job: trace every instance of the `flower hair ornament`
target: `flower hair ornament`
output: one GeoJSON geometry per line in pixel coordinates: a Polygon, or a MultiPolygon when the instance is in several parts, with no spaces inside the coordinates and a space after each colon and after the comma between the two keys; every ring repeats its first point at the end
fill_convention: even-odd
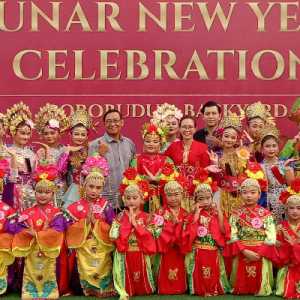
{"type": "Polygon", "coordinates": [[[51,191],[55,192],[57,188],[56,189],[56,185],[54,181],[58,176],[58,171],[56,166],[52,164],[48,164],[50,165],[41,165],[37,166],[34,176],[34,180],[36,181],[35,190],[38,191],[51,191]]]}
{"type": "Polygon", "coordinates": [[[254,162],[249,162],[248,161],[246,171],[245,169],[244,174],[240,175],[239,180],[240,183],[244,182],[247,179],[253,179],[257,181],[259,185],[259,189],[264,192],[268,190],[268,182],[264,172],[263,171],[262,167],[258,163],[254,162]]]}
{"type": "Polygon", "coordinates": [[[153,117],[151,120],[152,123],[158,126],[166,127],[166,119],[171,116],[171,117],[175,117],[178,121],[179,120],[183,117],[183,114],[181,110],[179,109],[174,105],[167,103],[163,103],[165,104],[158,105],[156,111],[153,112],[153,117]]]}
{"type": "Polygon", "coordinates": [[[102,186],[104,186],[105,181],[105,177],[107,177],[109,173],[109,166],[107,161],[104,157],[100,156],[91,156],[93,157],[88,157],[82,167],[81,174],[81,180],[80,193],[82,197],[85,197],[85,187],[88,181],[95,181],[101,185],[102,186]]]}
{"type": "Polygon", "coordinates": [[[161,141],[162,144],[166,142],[167,130],[165,127],[160,127],[152,123],[146,123],[143,125],[142,132],[142,136],[144,140],[147,134],[148,135],[157,135],[160,137],[161,141]]]}
{"type": "Polygon", "coordinates": [[[124,176],[122,180],[122,182],[119,188],[120,193],[123,197],[128,190],[137,190],[141,192],[145,200],[148,198],[149,194],[149,185],[148,181],[142,179],[138,174],[135,168],[127,168],[123,174],[124,176]]]}
{"type": "Polygon", "coordinates": [[[21,101],[21,102],[14,104],[11,108],[7,109],[5,121],[5,125],[9,130],[10,134],[14,136],[16,133],[18,126],[22,123],[26,124],[28,126],[32,129],[34,128],[34,124],[32,120],[32,114],[28,106],[26,105],[21,101]]]}
{"type": "Polygon", "coordinates": [[[292,181],[290,186],[280,194],[279,200],[285,205],[291,201],[293,201],[293,203],[298,202],[296,203],[300,204],[300,178],[296,178],[296,179],[292,181]]]}
{"type": "Polygon", "coordinates": [[[166,163],[163,167],[160,174],[160,186],[162,186],[165,193],[167,194],[172,191],[176,190],[180,190],[182,193],[184,190],[187,186],[187,182],[186,178],[182,175],[175,169],[174,165],[170,163],[166,163]]]}
{"type": "Polygon", "coordinates": [[[202,168],[198,168],[198,169],[193,180],[193,188],[192,186],[193,191],[190,192],[195,195],[193,196],[197,196],[198,193],[202,191],[208,191],[212,194],[217,191],[218,187],[217,182],[212,179],[209,175],[208,171],[202,168]]]}
{"type": "Polygon", "coordinates": [[[39,112],[35,115],[35,120],[36,128],[40,135],[41,134],[42,134],[46,126],[48,126],[52,129],[57,129],[61,132],[63,132],[67,130],[69,126],[69,123],[64,111],[61,107],[57,107],[59,106],[53,104],[47,103],[47,104],[40,108],[39,112]]]}
{"type": "Polygon", "coordinates": [[[81,175],[86,176],[90,173],[93,172],[97,172],[101,173],[104,177],[107,177],[109,173],[109,165],[107,161],[104,157],[100,156],[91,156],[93,157],[88,157],[82,167],[81,175]]]}

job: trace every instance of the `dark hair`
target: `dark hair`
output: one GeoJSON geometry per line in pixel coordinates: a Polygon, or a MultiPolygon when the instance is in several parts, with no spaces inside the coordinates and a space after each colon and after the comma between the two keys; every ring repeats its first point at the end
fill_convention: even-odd
{"type": "Polygon", "coordinates": [[[110,109],[104,113],[103,118],[103,122],[105,122],[107,115],[113,113],[118,113],[121,120],[122,119],[123,119],[122,115],[120,111],[116,109],[110,109]]]}
{"type": "Polygon", "coordinates": [[[195,129],[197,125],[196,122],[195,118],[194,118],[190,116],[184,116],[180,119],[179,123],[179,127],[181,127],[181,125],[184,120],[189,119],[193,121],[195,127],[195,129]]]}
{"type": "Polygon", "coordinates": [[[221,114],[221,110],[222,112],[220,105],[218,104],[214,101],[209,101],[207,102],[203,105],[201,109],[201,113],[204,114],[206,108],[211,107],[217,107],[219,114],[221,114]]]}
{"type": "Polygon", "coordinates": [[[266,135],[261,141],[261,146],[263,146],[263,144],[269,140],[273,139],[274,140],[278,143],[276,144],[279,144],[279,141],[275,136],[271,135],[266,135]]]}

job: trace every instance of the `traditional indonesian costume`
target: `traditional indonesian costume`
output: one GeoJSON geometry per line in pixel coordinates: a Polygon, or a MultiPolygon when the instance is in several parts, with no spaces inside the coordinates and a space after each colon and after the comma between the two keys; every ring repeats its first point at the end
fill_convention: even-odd
{"type": "Polygon", "coordinates": [[[18,223],[15,228],[15,235],[13,241],[12,250],[15,257],[25,257],[25,263],[22,288],[22,299],[35,299],[39,298],[48,299],[59,299],[59,294],[57,280],[57,262],[56,260],[60,253],[64,238],[64,232],[66,228],[66,223],[62,213],[59,209],[52,204],[48,204],[43,207],[36,205],[24,211],[19,218],[18,223]],[[33,229],[35,233],[34,237],[29,230],[29,226],[33,229]]]}
{"type": "Polygon", "coordinates": [[[185,265],[185,255],[181,253],[183,221],[187,218],[187,213],[184,209],[180,208],[177,216],[174,215],[171,209],[167,208],[158,210],[154,217],[154,221],[160,229],[159,234],[156,238],[158,256],[158,260],[157,264],[158,268],[157,277],[157,284],[158,294],[185,294],[187,287],[185,265]]]}
{"type": "Polygon", "coordinates": [[[187,253],[186,260],[186,267],[188,278],[190,293],[205,296],[215,296],[223,294],[230,291],[230,286],[226,276],[225,266],[224,263],[220,248],[225,246],[225,239],[221,232],[217,212],[212,209],[206,210],[202,209],[200,213],[199,221],[194,223],[194,215],[190,216],[186,223],[182,233],[183,237],[182,247],[184,252],[187,253]]]}
{"type": "Polygon", "coordinates": [[[113,286],[112,269],[112,253],[114,246],[109,237],[110,226],[115,215],[112,207],[107,200],[101,198],[93,202],[82,199],[70,205],[66,210],[70,218],[72,223],[68,228],[66,236],[68,248],[76,250],[76,260],[81,286],[86,296],[107,297],[114,295],[115,293],[113,286]],[[93,218],[93,223],[88,219],[93,218]]]}
{"type": "Polygon", "coordinates": [[[230,226],[230,240],[226,246],[225,255],[229,254],[234,257],[233,262],[231,275],[230,279],[234,294],[252,294],[260,296],[266,296],[272,293],[273,280],[272,265],[271,261],[266,258],[269,251],[273,251],[276,240],[276,229],[274,220],[271,213],[266,209],[258,205],[252,208],[244,206],[233,212],[229,220],[230,226]],[[247,261],[242,252],[245,249],[253,251],[260,255],[262,257],[257,261],[247,261]]]}
{"type": "Polygon", "coordinates": [[[116,249],[114,256],[113,274],[115,287],[122,300],[129,296],[138,295],[146,295],[151,294],[155,291],[155,287],[150,256],[151,255],[156,253],[156,245],[154,235],[154,231],[155,227],[149,214],[141,211],[136,217],[137,226],[135,227],[130,223],[128,213],[123,210],[113,222],[110,232],[110,237],[115,241],[116,249]]]}

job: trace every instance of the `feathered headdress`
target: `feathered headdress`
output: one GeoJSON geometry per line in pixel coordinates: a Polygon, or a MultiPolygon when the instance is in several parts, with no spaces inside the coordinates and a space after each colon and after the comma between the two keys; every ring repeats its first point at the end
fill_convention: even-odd
{"type": "Polygon", "coordinates": [[[40,108],[39,112],[35,115],[35,120],[36,128],[40,135],[41,134],[42,134],[45,127],[48,126],[53,129],[58,129],[62,132],[63,132],[68,129],[69,125],[69,123],[64,111],[61,107],[57,107],[59,106],[53,104],[47,103],[47,104],[40,108]]]}
{"type": "Polygon", "coordinates": [[[9,128],[10,133],[13,135],[17,134],[16,133],[17,128],[20,124],[24,122],[27,125],[32,129],[34,128],[34,125],[32,121],[32,115],[30,110],[29,107],[22,102],[18,102],[20,103],[15,104],[10,108],[8,109],[6,113],[5,124],[7,128],[9,128]]]}

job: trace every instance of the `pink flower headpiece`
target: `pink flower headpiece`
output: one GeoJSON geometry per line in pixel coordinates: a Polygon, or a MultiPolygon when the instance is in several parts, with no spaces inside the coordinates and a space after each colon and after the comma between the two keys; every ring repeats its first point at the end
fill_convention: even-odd
{"type": "Polygon", "coordinates": [[[85,176],[87,176],[89,173],[97,171],[101,173],[104,177],[108,176],[109,172],[109,166],[107,161],[104,157],[98,156],[94,156],[92,157],[88,157],[83,165],[81,173],[85,176]]]}

